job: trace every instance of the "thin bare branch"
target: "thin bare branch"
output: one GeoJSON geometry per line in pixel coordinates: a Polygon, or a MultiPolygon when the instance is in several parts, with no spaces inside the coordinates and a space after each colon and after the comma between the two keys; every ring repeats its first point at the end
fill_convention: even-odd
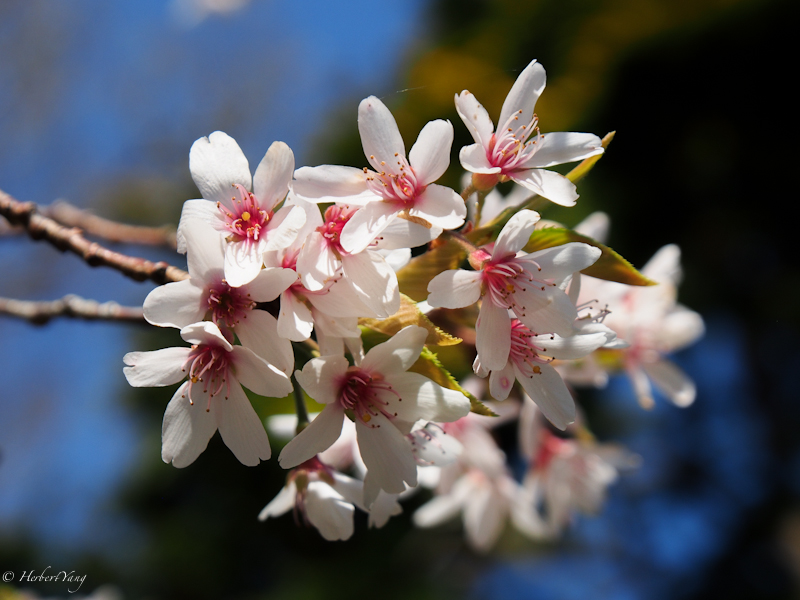
{"type": "Polygon", "coordinates": [[[29,202],[20,202],[0,190],[0,214],[7,219],[12,226],[21,226],[26,230],[29,236],[36,240],[44,239],[62,251],[69,251],[79,256],[91,266],[107,266],[115,269],[127,276],[138,281],[151,280],[159,284],[184,280],[189,277],[188,273],[163,261],[155,263],[142,258],[128,256],[108,249],[85,238],[78,227],[67,227],[41,214],[36,204],[29,202]]]}
{"type": "Polygon", "coordinates": [[[73,295],[68,295],[59,300],[49,301],[26,301],[0,297],[0,314],[12,316],[25,319],[36,325],[43,325],[53,318],[60,317],[76,318],[90,320],[103,320],[145,323],[142,307],[134,307],[122,306],[114,302],[100,303],[73,295]]]}

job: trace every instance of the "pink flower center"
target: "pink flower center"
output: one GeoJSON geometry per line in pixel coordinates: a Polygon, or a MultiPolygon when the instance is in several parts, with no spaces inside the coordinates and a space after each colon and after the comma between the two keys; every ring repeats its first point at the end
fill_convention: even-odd
{"type": "Polygon", "coordinates": [[[524,163],[537,151],[536,143],[545,137],[540,132],[538,125],[538,117],[534,114],[531,121],[526,124],[521,124],[519,120],[522,110],[515,112],[492,136],[487,151],[487,158],[492,166],[500,167],[504,174],[523,168],[524,163]],[[535,134],[534,139],[528,139],[535,134]]]}
{"type": "Polygon", "coordinates": [[[523,298],[517,292],[544,291],[549,286],[555,286],[554,280],[535,277],[530,270],[532,264],[541,273],[541,267],[534,261],[527,259],[523,262],[516,259],[512,256],[507,256],[495,262],[488,261],[483,264],[483,281],[485,288],[485,300],[492,302],[495,306],[513,310],[517,316],[524,317],[526,312],[526,306],[517,302],[523,298]]]}
{"type": "Polygon", "coordinates": [[[557,437],[545,429],[542,429],[541,434],[542,437],[534,461],[536,470],[543,471],[547,469],[556,456],[570,452],[571,441],[557,437]]]}
{"type": "MultiPolygon", "coordinates": [[[[385,200],[399,204],[401,208],[407,208],[412,205],[416,197],[425,191],[426,186],[419,182],[413,169],[405,158],[396,154],[398,168],[396,173],[383,170],[379,173],[371,172],[365,166],[366,181],[368,189],[385,200]]],[[[381,166],[385,166],[385,161],[381,161],[381,166]]]]}
{"type": "Polygon", "coordinates": [[[245,292],[244,288],[232,288],[223,280],[209,287],[208,307],[211,312],[212,321],[219,326],[223,325],[229,328],[235,327],[241,319],[246,318],[248,312],[254,308],[256,303],[251,299],[250,294],[245,292]]]}
{"type": "Polygon", "coordinates": [[[229,241],[244,241],[257,242],[264,233],[262,230],[273,216],[272,212],[260,208],[259,203],[253,193],[248,191],[241,184],[233,184],[238,193],[238,198],[235,196],[231,198],[232,210],[218,202],[217,207],[222,214],[225,228],[230,232],[229,241]]]}
{"type": "Polygon", "coordinates": [[[540,364],[549,364],[553,359],[540,356],[539,353],[546,353],[546,339],[554,339],[552,334],[546,334],[540,335],[533,332],[517,319],[513,319],[511,325],[511,344],[509,358],[524,375],[531,377],[542,373],[540,364]]]}
{"type": "Polygon", "coordinates": [[[385,397],[387,393],[392,394],[402,401],[398,393],[378,374],[371,374],[358,367],[353,366],[348,368],[340,385],[339,401],[344,410],[352,410],[356,417],[366,424],[374,417],[380,414],[391,420],[396,417],[396,413],[391,413],[386,410],[389,404],[385,397]]]}
{"type": "Polygon", "coordinates": [[[189,380],[188,391],[190,404],[194,405],[192,389],[198,383],[202,384],[203,393],[209,395],[209,401],[205,411],[210,411],[211,398],[221,393],[224,387],[226,394],[224,398],[228,398],[230,385],[228,373],[231,362],[231,355],[222,345],[200,344],[192,346],[186,361],[182,367],[183,372],[188,370],[189,380]]]}
{"type": "Polygon", "coordinates": [[[316,229],[322,234],[330,246],[334,248],[339,254],[347,254],[342,247],[340,242],[341,232],[345,225],[355,213],[357,209],[346,206],[331,205],[325,212],[325,223],[316,229]]]}

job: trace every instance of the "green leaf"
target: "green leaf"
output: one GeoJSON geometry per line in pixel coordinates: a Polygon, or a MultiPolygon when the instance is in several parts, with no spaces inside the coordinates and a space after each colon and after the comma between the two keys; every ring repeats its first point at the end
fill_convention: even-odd
{"type": "Polygon", "coordinates": [[[582,242],[599,248],[602,252],[601,257],[592,265],[582,271],[583,274],[601,279],[637,286],[647,286],[656,285],[656,283],[643,275],[625,259],[612,249],[588,237],[568,229],[553,227],[534,231],[524,248],[524,252],[533,252],[573,242],[582,242]]]}
{"type": "Polygon", "coordinates": [[[412,259],[406,266],[399,270],[397,274],[400,291],[416,301],[421,301],[427,299],[428,295],[427,285],[437,275],[443,271],[457,268],[466,255],[465,251],[455,242],[449,240],[436,246],[425,253],[412,259]]]}
{"type": "Polygon", "coordinates": [[[411,325],[420,326],[429,331],[425,342],[427,345],[450,346],[461,343],[461,339],[447,333],[432,323],[417,307],[416,302],[402,293],[400,308],[397,313],[385,319],[359,318],[359,324],[387,335],[392,336],[405,327],[411,325]]]}
{"type": "Polygon", "coordinates": [[[459,384],[453,376],[447,371],[439,360],[437,355],[427,348],[423,348],[420,358],[416,362],[409,370],[410,371],[423,375],[443,387],[463,393],[470,401],[470,411],[485,416],[498,416],[497,414],[462,387],[459,384]]]}

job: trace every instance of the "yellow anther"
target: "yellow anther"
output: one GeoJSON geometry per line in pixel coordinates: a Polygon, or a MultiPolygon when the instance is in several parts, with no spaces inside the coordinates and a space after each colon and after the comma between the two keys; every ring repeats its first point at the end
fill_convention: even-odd
{"type": "Polygon", "coordinates": [[[251,216],[249,212],[246,211],[242,213],[241,217],[243,221],[249,221],[251,216]]]}
{"type": "Polygon", "coordinates": [[[361,418],[364,423],[368,423],[371,419],[371,415],[369,413],[365,413],[361,418]]]}
{"type": "Polygon", "coordinates": [[[537,374],[539,374],[541,373],[541,369],[539,365],[533,367],[533,372],[537,374]]]}

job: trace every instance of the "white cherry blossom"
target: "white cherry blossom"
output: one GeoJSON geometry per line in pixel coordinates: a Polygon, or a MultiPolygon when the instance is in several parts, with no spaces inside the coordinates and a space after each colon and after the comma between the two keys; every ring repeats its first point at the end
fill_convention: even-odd
{"type": "Polygon", "coordinates": [[[535,59],[520,74],[504,101],[496,130],[486,110],[469,91],[465,90],[455,96],[456,109],[476,142],[461,149],[459,158],[463,167],[477,175],[472,179],[478,189],[490,189],[498,182],[512,180],[531,191],[560,205],[573,206],[578,196],[575,186],[566,177],[544,168],[560,164],[578,161],[604,152],[600,138],[592,134],[564,132],[541,134],[534,106],[545,87],[546,77],[544,68],[535,59]]]}
{"type": "Polygon", "coordinates": [[[188,466],[201,454],[218,428],[225,443],[243,464],[253,466],[270,457],[271,451],[266,431],[242,388],[243,385],[257,394],[272,397],[285,397],[293,388],[286,374],[247,348],[233,345],[212,322],[200,322],[181,328],[181,336],[192,348],[169,348],[148,352],[131,352],[124,356],[124,373],[130,385],[137,387],[163,387],[188,378],[176,391],[166,409],[162,430],[162,459],[178,467],[188,466]]]}

